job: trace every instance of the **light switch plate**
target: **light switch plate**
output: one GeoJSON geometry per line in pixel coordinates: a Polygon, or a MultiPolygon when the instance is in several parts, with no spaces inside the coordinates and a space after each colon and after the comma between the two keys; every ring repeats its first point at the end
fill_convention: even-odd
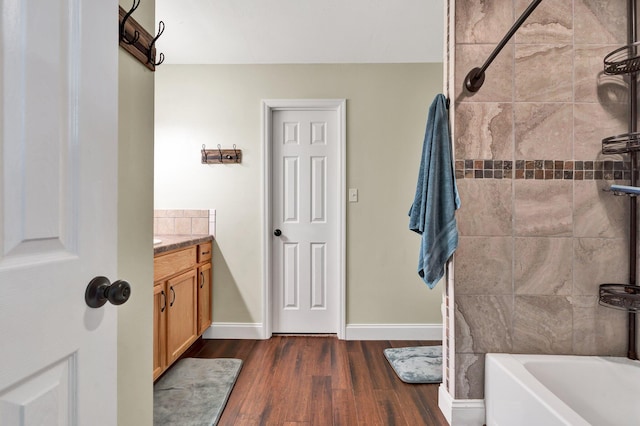
{"type": "Polygon", "coordinates": [[[348,194],[349,202],[354,203],[358,202],[358,189],[356,188],[350,188],[348,192],[348,194]]]}

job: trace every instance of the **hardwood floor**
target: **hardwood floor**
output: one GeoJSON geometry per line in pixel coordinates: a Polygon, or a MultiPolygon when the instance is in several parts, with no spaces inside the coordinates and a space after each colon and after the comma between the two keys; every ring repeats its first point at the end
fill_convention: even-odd
{"type": "Polygon", "coordinates": [[[429,341],[344,341],[333,337],[297,336],[275,336],[268,340],[198,340],[184,356],[204,358],[238,358],[243,360],[243,366],[218,425],[316,425],[320,426],[335,425],[385,425],[432,426],[448,425],[437,405],[438,384],[405,384],[396,375],[384,357],[383,349],[390,347],[436,345],[441,342],[429,341]]]}

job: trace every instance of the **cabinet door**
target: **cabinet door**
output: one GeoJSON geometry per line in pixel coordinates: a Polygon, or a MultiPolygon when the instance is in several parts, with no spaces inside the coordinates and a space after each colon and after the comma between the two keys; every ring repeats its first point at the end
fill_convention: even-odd
{"type": "Polygon", "coordinates": [[[168,301],[167,328],[167,360],[170,365],[173,362],[197,339],[197,292],[198,288],[196,276],[196,270],[195,268],[167,281],[167,297],[168,301]]]}
{"type": "Polygon", "coordinates": [[[198,335],[200,335],[211,325],[212,319],[212,306],[211,277],[212,267],[211,263],[205,263],[198,268],[198,277],[199,281],[198,288],[198,335]]]}
{"type": "Polygon", "coordinates": [[[166,330],[167,298],[164,283],[157,283],[154,286],[154,309],[153,332],[153,375],[154,381],[163,371],[167,364],[166,361],[166,342],[165,344],[166,330]]]}

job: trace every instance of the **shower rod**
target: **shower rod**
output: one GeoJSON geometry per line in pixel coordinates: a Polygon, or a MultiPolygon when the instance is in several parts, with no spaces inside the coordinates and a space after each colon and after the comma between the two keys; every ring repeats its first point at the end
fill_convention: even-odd
{"type": "Polygon", "coordinates": [[[534,0],[527,8],[510,29],[493,51],[489,57],[481,67],[473,68],[466,76],[464,84],[467,90],[471,92],[477,92],[483,85],[485,78],[485,72],[495,58],[518,29],[541,2],[543,0],[534,0]]]}

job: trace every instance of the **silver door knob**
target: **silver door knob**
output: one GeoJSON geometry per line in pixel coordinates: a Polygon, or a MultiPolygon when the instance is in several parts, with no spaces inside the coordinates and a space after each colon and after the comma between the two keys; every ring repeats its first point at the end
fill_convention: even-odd
{"type": "Polygon", "coordinates": [[[120,305],[124,303],[129,299],[131,292],[131,285],[126,281],[122,280],[118,280],[111,284],[107,277],[99,276],[92,279],[87,287],[85,294],[85,300],[88,306],[94,308],[98,308],[103,306],[108,301],[114,305],[120,305]]]}

